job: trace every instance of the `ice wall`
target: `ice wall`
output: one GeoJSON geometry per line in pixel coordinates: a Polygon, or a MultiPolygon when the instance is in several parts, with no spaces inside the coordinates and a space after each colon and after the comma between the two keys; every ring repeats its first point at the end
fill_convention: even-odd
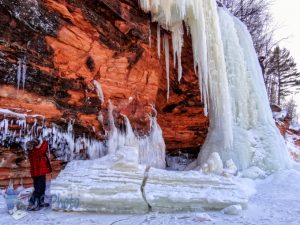
{"type": "Polygon", "coordinates": [[[283,139],[275,125],[269,106],[260,68],[250,35],[245,26],[238,20],[222,9],[217,10],[216,0],[140,0],[141,8],[146,12],[151,12],[152,20],[157,22],[162,27],[172,32],[172,39],[174,58],[177,62],[178,68],[178,78],[181,78],[181,67],[179,58],[183,44],[182,31],[182,23],[184,22],[190,33],[192,41],[194,64],[195,71],[198,75],[201,94],[206,110],[209,114],[210,126],[207,138],[198,157],[198,164],[204,164],[213,152],[219,153],[223,162],[232,159],[240,170],[255,166],[267,171],[289,167],[290,161],[283,139]]]}

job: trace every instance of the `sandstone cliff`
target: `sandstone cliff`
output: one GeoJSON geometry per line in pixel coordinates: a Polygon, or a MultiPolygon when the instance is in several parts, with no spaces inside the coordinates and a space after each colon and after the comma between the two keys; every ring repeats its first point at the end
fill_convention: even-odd
{"type": "Polygon", "coordinates": [[[184,78],[179,85],[177,81],[177,70],[172,68],[170,72],[171,81],[170,100],[166,100],[166,85],[164,55],[159,58],[156,50],[157,40],[156,33],[157,25],[150,22],[150,16],[141,11],[137,0],[31,0],[24,1],[18,0],[0,0],[0,107],[23,113],[44,115],[48,124],[53,122],[65,128],[69,119],[75,119],[74,129],[77,134],[85,133],[92,136],[96,136],[101,139],[107,126],[107,114],[108,98],[116,107],[116,118],[119,112],[128,116],[134,129],[141,134],[147,133],[149,126],[148,114],[151,113],[151,104],[155,105],[158,111],[158,121],[162,128],[168,151],[181,150],[198,151],[205,139],[209,120],[203,116],[203,110],[199,95],[198,80],[193,71],[191,41],[186,37],[182,60],[184,78]],[[17,90],[17,80],[18,60],[26,67],[26,81],[23,91],[22,86],[17,90]],[[104,104],[99,100],[92,80],[96,80],[101,84],[104,95],[104,104]],[[100,124],[96,117],[100,110],[104,116],[104,124],[100,124]]]}

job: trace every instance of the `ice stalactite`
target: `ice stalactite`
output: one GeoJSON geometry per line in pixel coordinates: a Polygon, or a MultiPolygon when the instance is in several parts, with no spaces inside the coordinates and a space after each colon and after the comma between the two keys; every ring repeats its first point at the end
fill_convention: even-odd
{"type": "Polygon", "coordinates": [[[173,28],[172,33],[173,54],[174,65],[174,69],[176,65],[176,61],[177,59],[178,71],[178,79],[179,83],[182,77],[182,69],[181,56],[183,44],[183,30],[182,23],[179,24],[173,28]]]}
{"type": "Polygon", "coordinates": [[[101,109],[98,114],[97,118],[100,124],[103,125],[103,121],[104,123],[103,119],[103,115],[101,111],[101,109]]]}
{"type": "Polygon", "coordinates": [[[103,91],[101,85],[97,80],[93,80],[93,83],[95,87],[96,92],[100,101],[101,101],[101,104],[105,103],[104,102],[104,96],[103,91]]]}
{"type": "Polygon", "coordinates": [[[169,42],[168,37],[165,33],[164,35],[163,43],[165,58],[165,68],[166,72],[167,88],[167,100],[169,99],[170,87],[170,77],[169,73],[170,75],[169,60],[170,62],[169,55],[169,42]]]}
{"type": "Polygon", "coordinates": [[[26,57],[23,61],[22,68],[22,85],[24,91],[26,79],[27,66],[26,65],[26,57]]]}
{"type": "Polygon", "coordinates": [[[22,59],[18,59],[17,74],[17,89],[18,91],[20,87],[20,83],[22,82],[22,86],[23,90],[25,88],[26,76],[27,69],[26,62],[26,58],[22,59]]]}
{"type": "Polygon", "coordinates": [[[157,24],[157,53],[159,58],[160,58],[161,50],[161,29],[159,24],[157,24]]]}
{"type": "Polygon", "coordinates": [[[19,90],[20,83],[21,77],[22,63],[21,59],[18,60],[17,73],[17,90],[19,90]]]}
{"type": "Polygon", "coordinates": [[[183,43],[182,34],[178,29],[184,23],[191,35],[193,51],[194,66],[196,74],[198,74],[201,97],[204,104],[205,114],[209,113],[210,126],[208,135],[198,158],[198,164],[204,164],[213,152],[219,152],[223,163],[232,159],[240,170],[255,166],[267,171],[271,171],[288,167],[289,159],[284,143],[274,123],[267,98],[260,68],[250,35],[245,26],[235,18],[220,10],[220,19],[218,13],[216,1],[212,0],[184,1],[178,0],[141,0],[141,8],[146,12],[151,12],[152,20],[164,28],[172,32],[173,52],[177,57],[178,71],[180,76],[180,68],[178,58],[180,54],[179,50],[183,43]]]}
{"type": "Polygon", "coordinates": [[[152,46],[152,42],[151,35],[152,37],[151,28],[151,24],[149,21],[149,35],[148,33],[149,37],[149,40],[148,38],[149,44],[150,49],[152,46]]]}

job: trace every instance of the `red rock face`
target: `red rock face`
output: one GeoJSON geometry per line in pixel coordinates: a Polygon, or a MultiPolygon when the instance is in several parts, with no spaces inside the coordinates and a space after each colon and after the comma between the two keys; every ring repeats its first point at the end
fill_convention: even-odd
{"type": "MultiPolygon", "coordinates": [[[[29,187],[33,185],[33,181],[30,174],[30,162],[26,159],[22,150],[15,150],[0,148],[0,184],[0,188],[6,188],[11,181],[15,187],[22,185],[25,187],[29,187]]],[[[61,161],[52,159],[51,161],[52,173],[47,175],[47,180],[53,179],[57,177],[58,173],[64,168],[64,164],[61,161]]]]}
{"type": "MultiPolygon", "coordinates": [[[[208,121],[203,115],[203,109],[199,95],[198,80],[193,71],[193,64],[191,42],[189,37],[185,37],[185,44],[182,56],[183,72],[184,76],[180,83],[177,80],[177,71],[171,64],[170,77],[170,100],[166,100],[166,84],[164,58],[163,54],[158,59],[156,45],[156,24],[149,23],[149,15],[145,14],[140,10],[137,0],[33,0],[29,1],[13,0],[3,0],[0,4],[0,108],[31,110],[30,113],[44,115],[49,123],[53,122],[66,126],[69,119],[75,119],[75,132],[94,135],[93,126],[97,131],[103,132],[107,127],[107,115],[108,98],[116,107],[116,119],[120,113],[128,116],[134,129],[141,134],[147,133],[149,129],[149,115],[151,111],[151,104],[155,105],[158,111],[158,121],[162,128],[168,151],[184,150],[197,151],[204,141],[207,133],[208,121]],[[27,77],[24,91],[20,89],[17,95],[16,82],[17,60],[26,57],[27,77]],[[94,87],[92,80],[97,80],[101,85],[104,93],[105,103],[101,104],[94,87]],[[100,109],[104,116],[104,125],[100,124],[96,118],[100,109]],[[150,28],[151,32],[151,47],[149,43],[150,28]]],[[[172,56],[172,48],[169,55],[172,56]]]]}

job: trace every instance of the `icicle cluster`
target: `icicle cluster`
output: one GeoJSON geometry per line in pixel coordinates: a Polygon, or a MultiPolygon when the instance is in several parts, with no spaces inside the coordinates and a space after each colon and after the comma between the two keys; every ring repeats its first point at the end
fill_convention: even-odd
{"type": "MultiPolygon", "coordinates": [[[[241,21],[221,9],[217,9],[216,0],[140,0],[140,5],[143,10],[151,13],[153,21],[158,22],[158,51],[160,55],[160,27],[170,31],[172,35],[172,41],[174,62],[178,67],[178,80],[181,80],[182,72],[180,57],[183,44],[183,22],[191,36],[193,51],[194,69],[199,78],[201,96],[204,103],[205,114],[209,113],[210,126],[208,135],[198,157],[198,163],[203,165],[213,152],[218,152],[224,162],[232,159],[239,169],[243,169],[255,166],[267,171],[271,171],[288,167],[290,163],[288,155],[283,139],[275,125],[269,106],[268,100],[262,78],[262,74],[249,32],[241,21]]],[[[168,59],[168,45],[164,45],[166,60],[168,59]]],[[[167,80],[169,75],[169,66],[166,62],[167,80]]]]}
{"type": "MultiPolygon", "coordinates": [[[[108,116],[109,122],[109,128],[108,139],[103,142],[88,138],[84,135],[80,137],[75,137],[73,130],[74,121],[69,121],[66,132],[53,123],[51,127],[47,127],[42,116],[38,115],[31,115],[16,113],[6,109],[0,109],[0,114],[4,115],[4,119],[0,123],[0,146],[4,146],[9,147],[11,144],[16,143],[20,144],[25,151],[27,142],[35,138],[48,140],[50,148],[57,158],[65,161],[69,161],[77,159],[96,159],[108,154],[113,155],[118,154],[119,150],[123,151],[125,149],[137,149],[136,155],[139,159],[138,163],[144,164],[158,168],[165,168],[165,145],[161,129],[157,122],[156,117],[151,117],[150,120],[151,126],[149,135],[142,137],[135,136],[129,120],[124,114],[125,130],[119,130],[115,125],[113,113],[114,107],[109,100],[108,116]],[[27,124],[26,119],[28,117],[34,117],[34,124],[32,125],[27,124]],[[11,129],[9,128],[14,125],[18,125],[18,129],[11,129]]],[[[130,157],[135,155],[128,152],[127,156],[128,160],[132,160],[130,157]]]]}
{"type": "Polygon", "coordinates": [[[114,122],[113,111],[113,105],[109,101],[109,120],[110,128],[109,137],[107,141],[108,151],[109,154],[114,154],[120,149],[125,146],[133,147],[138,149],[139,155],[139,163],[158,168],[165,168],[166,165],[165,160],[165,143],[162,135],[162,131],[160,127],[157,122],[156,117],[150,117],[150,131],[149,135],[142,137],[137,137],[134,133],[129,120],[127,116],[123,115],[125,123],[126,130],[125,132],[117,129],[114,122]]]}
{"type": "Polygon", "coordinates": [[[105,155],[107,150],[104,143],[96,140],[84,137],[79,137],[75,138],[73,132],[73,125],[71,121],[69,122],[67,131],[64,131],[54,124],[53,123],[51,128],[46,126],[43,121],[42,124],[38,124],[38,119],[44,121],[42,116],[38,115],[33,115],[29,116],[24,114],[15,113],[9,110],[5,109],[0,109],[0,113],[8,117],[9,115],[11,119],[4,118],[0,123],[0,146],[9,146],[13,143],[19,143],[24,150],[26,147],[26,143],[34,138],[43,139],[48,139],[51,151],[53,151],[57,158],[62,160],[69,161],[75,159],[94,159],[99,158],[105,155]],[[26,119],[28,117],[34,117],[34,124],[32,125],[27,124],[26,119]],[[18,131],[8,128],[14,125],[18,125],[19,129],[18,131]]]}
{"type": "MultiPolygon", "coordinates": [[[[182,76],[181,55],[183,44],[183,21],[192,39],[194,68],[199,80],[199,84],[201,96],[204,103],[204,111],[206,116],[209,109],[210,117],[210,127],[220,130],[222,145],[228,147],[232,145],[232,138],[231,120],[230,105],[226,105],[230,98],[228,88],[228,83],[226,73],[226,69],[219,25],[216,2],[212,0],[140,0],[141,8],[146,12],[151,12],[152,20],[158,22],[158,54],[160,54],[160,26],[172,32],[172,42],[175,65],[177,60],[178,74],[178,81],[182,76]]],[[[167,99],[169,96],[169,64],[167,61],[169,58],[169,45],[165,43],[164,47],[166,59],[167,86],[167,99]]],[[[164,36],[164,42],[168,41],[164,36]]]]}
{"type": "MultiPolygon", "coordinates": [[[[205,107],[205,115],[207,115],[208,101],[208,73],[206,34],[205,36],[206,28],[204,14],[205,8],[204,10],[205,1],[199,0],[140,0],[140,7],[146,12],[151,12],[153,21],[158,22],[157,33],[158,54],[160,57],[160,26],[172,32],[172,39],[174,59],[174,67],[177,59],[178,75],[178,81],[181,81],[182,75],[181,54],[184,41],[183,40],[183,20],[192,37],[194,66],[196,74],[198,74],[201,94],[205,107]]],[[[168,77],[169,70],[168,66],[166,64],[166,72],[168,77]]],[[[167,49],[165,49],[166,54],[167,49]]]]}

